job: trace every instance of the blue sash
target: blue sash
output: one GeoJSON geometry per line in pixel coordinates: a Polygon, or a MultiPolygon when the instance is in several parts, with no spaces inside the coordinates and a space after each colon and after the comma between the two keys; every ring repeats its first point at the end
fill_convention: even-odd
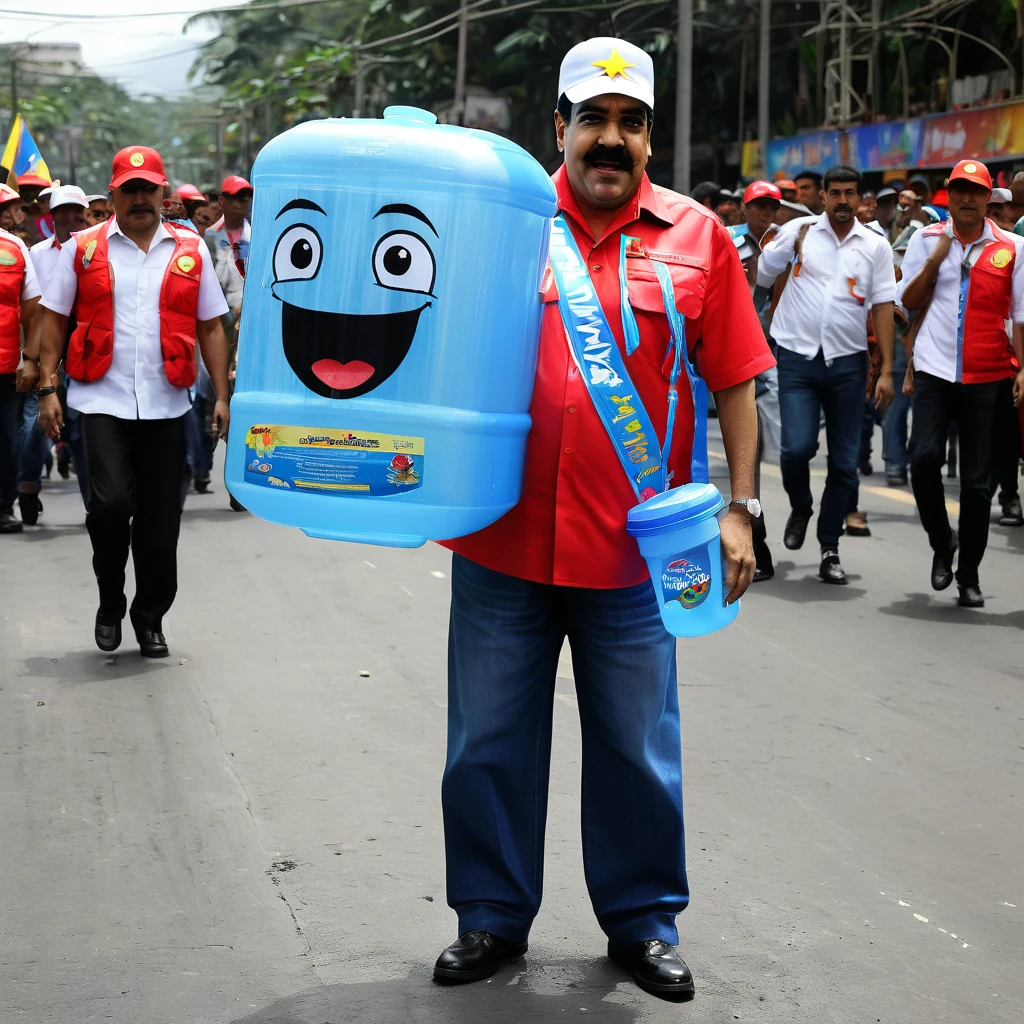
{"type": "MultiPolygon", "coordinates": [[[[639,502],[667,489],[671,479],[666,467],[670,453],[677,400],[676,383],[682,367],[686,368],[694,403],[695,423],[691,479],[695,482],[708,482],[707,436],[707,388],[705,382],[697,376],[688,357],[682,317],[677,311],[670,272],[664,264],[655,262],[671,333],[670,351],[674,354],[669,384],[668,414],[665,445],[660,446],[653,425],[633,384],[576,243],[561,214],[553,222],[549,256],[558,295],[559,306],[568,343],[591,398],[639,502]]],[[[632,355],[639,343],[639,329],[628,301],[625,266],[627,245],[634,240],[623,235],[619,270],[623,328],[627,352],[632,355]]]]}

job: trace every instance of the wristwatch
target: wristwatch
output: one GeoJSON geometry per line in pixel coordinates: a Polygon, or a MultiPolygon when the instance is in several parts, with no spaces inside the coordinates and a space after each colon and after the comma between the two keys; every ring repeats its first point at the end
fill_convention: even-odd
{"type": "Polygon", "coordinates": [[[743,506],[753,520],[761,517],[762,509],[760,501],[756,498],[744,498],[740,499],[734,499],[730,502],[730,506],[743,506]]]}

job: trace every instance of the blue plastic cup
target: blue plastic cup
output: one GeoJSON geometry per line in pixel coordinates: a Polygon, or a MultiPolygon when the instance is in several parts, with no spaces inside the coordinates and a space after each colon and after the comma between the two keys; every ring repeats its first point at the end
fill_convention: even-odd
{"type": "Polygon", "coordinates": [[[740,611],[740,601],[725,607],[723,588],[725,569],[722,560],[718,514],[724,507],[723,496],[711,483],[691,483],[659,494],[631,509],[628,515],[627,530],[637,540],[641,554],[647,562],[666,630],[678,637],[697,637],[720,630],[732,622],[740,611]]]}

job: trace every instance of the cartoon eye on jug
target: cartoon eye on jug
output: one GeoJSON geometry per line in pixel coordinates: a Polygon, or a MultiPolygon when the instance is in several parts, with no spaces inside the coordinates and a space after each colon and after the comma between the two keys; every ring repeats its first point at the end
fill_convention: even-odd
{"type": "Polygon", "coordinates": [[[521,493],[542,307],[539,292],[555,205],[554,186],[541,166],[519,146],[490,133],[437,124],[434,115],[414,108],[391,107],[380,120],[340,119],[303,123],[268,143],[253,166],[253,224],[226,469],[228,490],[252,512],[267,521],[298,527],[310,536],[406,547],[470,534],[494,522],[517,503],[521,493]]]}

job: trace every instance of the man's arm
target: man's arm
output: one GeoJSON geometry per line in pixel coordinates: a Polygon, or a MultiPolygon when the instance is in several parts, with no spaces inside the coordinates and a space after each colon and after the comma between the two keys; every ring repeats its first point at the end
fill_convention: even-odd
{"type": "Polygon", "coordinates": [[[952,235],[945,231],[940,235],[934,249],[922,262],[919,269],[915,269],[925,250],[925,240],[919,231],[913,236],[909,245],[904,263],[904,278],[906,282],[902,290],[901,303],[906,310],[919,309],[926,304],[934,288],[942,264],[949,252],[952,240],[952,235]]]}
{"type": "Polygon", "coordinates": [[[21,319],[25,334],[25,344],[22,356],[22,361],[17,370],[16,377],[16,391],[22,393],[32,391],[36,387],[39,377],[38,354],[38,341],[42,318],[42,312],[39,308],[39,297],[21,303],[21,319]]]}
{"type": "Polygon", "coordinates": [[[894,302],[890,301],[874,305],[871,309],[875,335],[881,355],[881,367],[874,393],[875,406],[880,411],[884,411],[892,401],[894,396],[893,370],[895,341],[894,320],[894,302]]]}
{"type": "MultiPolygon", "coordinates": [[[[754,399],[755,391],[754,379],[750,379],[714,394],[730,475],[731,495],[738,498],[754,496],[754,474],[757,446],[757,413],[754,399]]],[[[755,565],[749,514],[741,508],[731,507],[720,521],[722,550],[727,566],[727,572],[723,588],[726,594],[726,604],[730,604],[741,597],[752,581],[755,565]]]]}
{"type": "Polygon", "coordinates": [[[762,251],[759,259],[757,281],[758,287],[769,288],[777,277],[787,268],[794,258],[795,254],[795,244],[799,229],[793,230],[790,225],[786,225],[774,235],[770,242],[762,251]]]}
{"type": "Polygon", "coordinates": [[[228,381],[228,343],[219,318],[197,321],[197,334],[202,356],[213,385],[215,394],[215,404],[213,414],[213,430],[220,438],[226,438],[230,419],[228,381]]]}
{"type": "MultiPolygon", "coordinates": [[[[68,317],[43,306],[39,319],[41,322],[39,364],[39,378],[43,386],[56,386],[57,380],[56,372],[67,331],[68,317]]],[[[63,419],[60,401],[56,394],[50,394],[39,398],[39,422],[46,435],[54,440],[58,440],[63,423],[63,419]]]]}

